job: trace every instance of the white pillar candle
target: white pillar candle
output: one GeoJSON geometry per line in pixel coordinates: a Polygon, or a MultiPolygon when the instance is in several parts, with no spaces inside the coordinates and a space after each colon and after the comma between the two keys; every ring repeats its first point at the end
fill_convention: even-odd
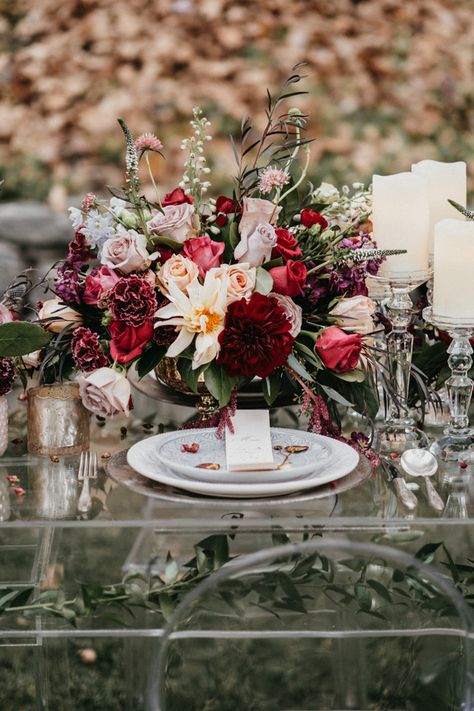
{"type": "Polygon", "coordinates": [[[415,272],[427,271],[428,264],[429,214],[427,185],[424,179],[409,171],[387,176],[373,175],[373,203],[372,214],[374,238],[379,249],[407,249],[406,254],[387,257],[379,272],[380,276],[399,277],[411,275],[415,272]]]}
{"type": "Polygon", "coordinates": [[[460,219],[447,219],[438,223],[435,227],[434,252],[433,297],[433,315],[438,318],[459,319],[465,319],[469,322],[474,321],[474,222],[460,219]]]}
{"type": "Polygon", "coordinates": [[[429,247],[431,255],[433,253],[434,231],[436,223],[442,220],[452,218],[462,219],[461,214],[447,200],[452,199],[465,207],[467,198],[466,162],[462,161],[448,163],[431,160],[423,160],[411,166],[412,172],[427,180],[430,215],[430,240],[429,247]]]}

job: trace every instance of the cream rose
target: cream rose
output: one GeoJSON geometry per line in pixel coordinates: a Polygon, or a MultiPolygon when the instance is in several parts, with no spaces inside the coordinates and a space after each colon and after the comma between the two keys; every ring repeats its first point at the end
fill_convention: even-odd
{"type": "Polygon", "coordinates": [[[177,254],[168,259],[161,267],[157,275],[159,285],[162,292],[168,297],[169,291],[169,285],[172,281],[182,292],[186,291],[187,286],[196,278],[199,276],[199,267],[191,260],[181,254],[177,254]]]}
{"type": "Polygon", "coordinates": [[[168,205],[163,207],[163,212],[158,212],[147,224],[149,231],[155,234],[168,237],[179,243],[184,243],[186,240],[196,236],[195,219],[195,210],[193,205],[186,203],[175,205],[168,205]]]}
{"type": "Polygon", "coordinates": [[[22,361],[26,368],[38,368],[42,361],[41,350],[37,350],[22,356],[22,361]]]}
{"type": "Polygon", "coordinates": [[[275,230],[271,224],[267,223],[262,223],[257,225],[254,231],[250,234],[246,240],[242,239],[235,249],[234,255],[238,262],[248,262],[252,267],[257,267],[270,260],[272,251],[277,243],[277,236],[275,230]]]}
{"type": "Polygon", "coordinates": [[[81,397],[84,406],[93,413],[102,417],[111,417],[119,413],[128,414],[129,410],[131,394],[131,389],[129,381],[124,376],[110,368],[102,367],[78,379],[81,397]]]}
{"type": "Polygon", "coordinates": [[[116,236],[105,241],[100,258],[101,263],[112,269],[119,270],[123,273],[127,274],[133,271],[144,271],[150,266],[151,256],[147,249],[147,241],[144,235],[142,235],[133,230],[120,233],[116,236]]]}
{"type": "Polygon", "coordinates": [[[0,325],[10,322],[14,319],[13,318],[11,311],[4,305],[0,303],[0,325]]]}
{"type": "Polygon", "coordinates": [[[283,310],[287,319],[291,325],[290,335],[295,339],[300,332],[302,325],[302,308],[298,305],[288,296],[273,292],[268,294],[268,298],[273,298],[283,310]]]}
{"type": "Polygon", "coordinates": [[[71,308],[63,304],[57,297],[44,302],[38,314],[40,320],[45,322],[41,325],[47,330],[53,333],[61,333],[67,327],[72,325],[76,327],[82,324],[83,320],[82,316],[71,308]]]}
{"type": "Polygon", "coordinates": [[[234,265],[225,264],[212,270],[215,274],[216,278],[226,277],[228,281],[227,294],[227,305],[243,298],[248,300],[255,289],[256,279],[256,269],[246,262],[234,265]]]}
{"type": "Polygon", "coordinates": [[[375,327],[372,317],[375,311],[376,305],[369,297],[360,295],[354,297],[341,299],[329,314],[335,318],[335,323],[342,329],[356,333],[363,334],[367,334],[373,331],[375,327]]]}
{"type": "Polygon", "coordinates": [[[256,198],[244,198],[242,208],[242,216],[239,225],[239,231],[242,239],[247,238],[250,234],[254,232],[257,225],[264,223],[268,223],[272,225],[276,224],[281,208],[276,206],[274,203],[268,200],[256,198]]]}

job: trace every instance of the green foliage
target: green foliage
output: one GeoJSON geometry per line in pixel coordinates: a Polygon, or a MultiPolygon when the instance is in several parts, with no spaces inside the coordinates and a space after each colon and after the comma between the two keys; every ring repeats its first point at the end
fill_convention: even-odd
{"type": "Polygon", "coordinates": [[[11,357],[24,355],[43,348],[50,342],[52,335],[43,329],[41,326],[31,323],[19,321],[14,321],[0,325],[0,357],[11,357]]]}
{"type": "Polygon", "coordinates": [[[168,346],[161,346],[154,344],[144,352],[137,362],[137,372],[140,379],[150,372],[160,363],[166,352],[168,346]]]}
{"type": "Polygon", "coordinates": [[[237,379],[228,375],[223,368],[217,365],[215,361],[212,361],[209,365],[205,372],[205,383],[207,388],[213,397],[219,402],[219,406],[223,407],[229,403],[232,391],[237,381],[237,379]]]}

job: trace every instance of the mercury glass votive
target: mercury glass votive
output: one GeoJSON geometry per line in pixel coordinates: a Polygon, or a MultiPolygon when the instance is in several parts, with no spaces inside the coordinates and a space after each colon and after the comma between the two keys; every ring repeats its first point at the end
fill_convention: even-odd
{"type": "Polygon", "coordinates": [[[79,391],[79,386],[75,383],[57,383],[28,389],[27,407],[28,417],[28,450],[32,453],[43,456],[62,455],[73,455],[89,448],[89,413],[82,404],[79,391]]]}

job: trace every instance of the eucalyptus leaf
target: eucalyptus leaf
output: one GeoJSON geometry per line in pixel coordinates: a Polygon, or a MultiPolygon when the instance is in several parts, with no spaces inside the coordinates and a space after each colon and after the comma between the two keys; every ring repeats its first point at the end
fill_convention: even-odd
{"type": "Polygon", "coordinates": [[[297,359],[293,353],[290,353],[289,357],[288,355],[287,365],[293,370],[302,378],[310,382],[313,382],[313,378],[300,362],[297,359]]]}
{"type": "Polygon", "coordinates": [[[0,325],[0,357],[9,357],[25,355],[43,348],[49,343],[52,338],[52,334],[48,332],[39,325],[27,322],[17,321],[13,321],[0,325]]]}
{"type": "Polygon", "coordinates": [[[266,295],[272,291],[273,285],[273,279],[271,275],[267,270],[262,267],[258,267],[256,273],[256,280],[255,291],[263,295],[266,295]]]}
{"type": "Polygon", "coordinates": [[[168,237],[159,235],[155,235],[150,238],[150,242],[154,245],[160,246],[160,244],[168,247],[174,250],[174,251],[178,251],[182,248],[182,244],[168,237]]]}
{"type": "Polygon", "coordinates": [[[354,404],[350,402],[334,389],[326,385],[320,384],[320,388],[325,392],[327,396],[339,404],[348,407],[354,407],[354,404]]]}
{"type": "Polygon", "coordinates": [[[263,393],[265,400],[270,407],[278,397],[281,391],[283,374],[281,370],[275,370],[271,375],[266,377],[263,382],[263,393]]]}

